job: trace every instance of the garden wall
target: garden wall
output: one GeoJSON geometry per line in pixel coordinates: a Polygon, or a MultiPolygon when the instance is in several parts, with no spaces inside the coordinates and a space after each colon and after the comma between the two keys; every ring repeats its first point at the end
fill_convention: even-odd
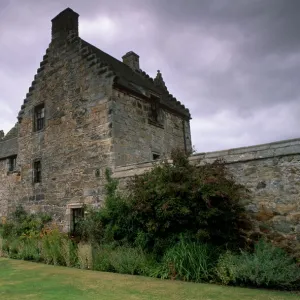
{"type": "MultiPolygon", "coordinates": [[[[195,154],[190,157],[190,162],[197,165],[205,163],[210,163],[219,158],[225,160],[228,170],[236,179],[240,183],[244,185],[250,190],[251,194],[250,200],[244,203],[247,211],[251,217],[253,226],[248,232],[249,238],[256,239],[263,235],[268,237],[276,243],[281,245],[300,256],[300,139],[289,140],[253,146],[214,152],[200,153],[195,154]]],[[[126,186],[126,182],[134,175],[139,175],[152,168],[152,163],[142,163],[118,167],[114,171],[113,177],[119,179],[120,183],[120,188],[124,190],[126,186]]]]}

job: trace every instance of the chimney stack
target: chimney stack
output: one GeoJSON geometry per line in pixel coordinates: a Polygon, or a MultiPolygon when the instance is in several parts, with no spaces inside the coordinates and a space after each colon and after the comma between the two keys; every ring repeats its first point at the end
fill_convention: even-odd
{"type": "Polygon", "coordinates": [[[138,71],[140,70],[139,61],[139,55],[138,55],[132,51],[131,51],[127,53],[121,58],[123,59],[123,63],[127,65],[135,71],[138,70],[138,71]]]}
{"type": "Polygon", "coordinates": [[[71,9],[69,8],[68,8],[64,10],[51,20],[52,22],[52,41],[55,40],[64,40],[71,34],[78,36],[78,20],[79,14],[78,14],[71,9]]]}
{"type": "Polygon", "coordinates": [[[4,138],[4,131],[2,130],[0,130],[0,140],[4,138]]]}

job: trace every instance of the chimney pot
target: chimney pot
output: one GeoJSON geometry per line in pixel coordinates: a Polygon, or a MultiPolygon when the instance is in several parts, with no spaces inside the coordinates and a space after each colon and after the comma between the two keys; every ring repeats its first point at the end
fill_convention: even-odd
{"type": "Polygon", "coordinates": [[[123,61],[123,63],[127,65],[134,70],[140,70],[139,61],[139,55],[138,55],[132,51],[128,52],[122,57],[123,61]]]}
{"type": "Polygon", "coordinates": [[[55,17],[51,20],[52,22],[52,41],[58,39],[63,40],[65,39],[71,34],[78,36],[78,20],[79,14],[75,12],[72,9],[68,8],[61,12],[55,17]]]}

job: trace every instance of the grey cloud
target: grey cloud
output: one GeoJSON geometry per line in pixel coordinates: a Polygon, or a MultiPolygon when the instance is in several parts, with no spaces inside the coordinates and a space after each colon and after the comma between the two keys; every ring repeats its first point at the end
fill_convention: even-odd
{"type": "MultiPolygon", "coordinates": [[[[283,0],[158,0],[140,1],[136,0],[118,1],[57,1],[12,0],[0,3],[0,65],[5,77],[0,83],[0,104],[5,102],[16,115],[19,107],[50,40],[51,19],[68,5],[80,14],[80,24],[87,25],[90,20],[94,28],[88,33],[81,27],[83,33],[89,41],[119,59],[128,50],[136,51],[140,55],[141,67],[153,77],[157,69],[161,69],[170,92],[190,108],[193,117],[192,126],[193,142],[200,151],[247,145],[298,136],[300,101],[298,89],[298,80],[300,73],[300,41],[298,37],[300,2],[283,0]],[[113,24],[115,32],[96,27],[101,18],[108,18],[113,24]],[[18,90],[11,89],[11,81],[18,85],[18,90]]],[[[15,123],[10,114],[5,114],[0,110],[0,124],[15,123]]]]}

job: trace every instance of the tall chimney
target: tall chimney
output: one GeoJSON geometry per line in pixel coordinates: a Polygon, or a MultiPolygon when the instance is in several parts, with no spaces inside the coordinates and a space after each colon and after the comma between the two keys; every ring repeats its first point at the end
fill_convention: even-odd
{"type": "Polygon", "coordinates": [[[69,8],[68,8],[64,10],[51,20],[52,22],[52,41],[55,40],[64,40],[71,34],[75,34],[73,35],[78,36],[78,20],[79,14],[78,14],[71,9],[69,8]]]}
{"type": "Polygon", "coordinates": [[[4,138],[4,131],[2,130],[0,130],[0,140],[4,138]]]}
{"type": "Polygon", "coordinates": [[[121,58],[123,59],[123,63],[127,65],[134,70],[140,70],[139,61],[139,55],[138,55],[132,51],[131,51],[127,53],[121,58]]]}

